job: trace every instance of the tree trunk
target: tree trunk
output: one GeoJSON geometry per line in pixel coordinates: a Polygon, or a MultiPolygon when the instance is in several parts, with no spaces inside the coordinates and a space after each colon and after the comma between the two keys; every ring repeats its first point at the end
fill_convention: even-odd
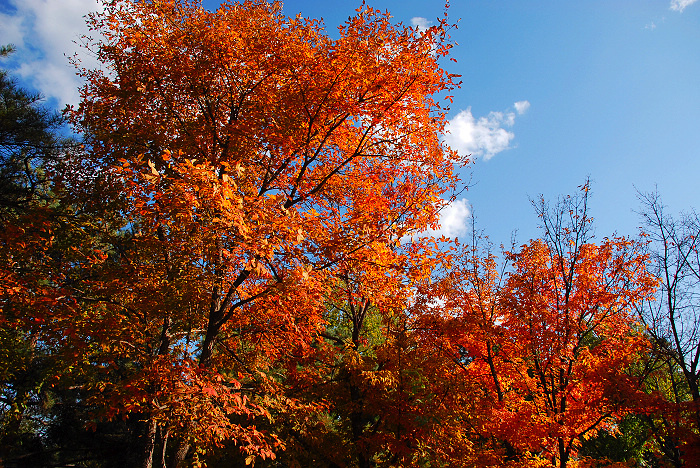
{"type": "Polygon", "coordinates": [[[157,430],[157,425],[154,419],[150,418],[147,422],[147,429],[145,442],[144,447],[144,455],[142,465],[143,468],[152,468],[153,464],[153,455],[155,446],[155,442],[157,430]]]}
{"type": "Polygon", "coordinates": [[[166,460],[166,456],[168,441],[170,433],[170,428],[166,428],[163,437],[161,455],[161,468],[167,468],[166,460]]]}
{"type": "Polygon", "coordinates": [[[569,455],[568,451],[565,447],[564,440],[560,438],[558,440],[559,463],[559,468],[566,468],[566,467],[568,463],[569,455]]]}

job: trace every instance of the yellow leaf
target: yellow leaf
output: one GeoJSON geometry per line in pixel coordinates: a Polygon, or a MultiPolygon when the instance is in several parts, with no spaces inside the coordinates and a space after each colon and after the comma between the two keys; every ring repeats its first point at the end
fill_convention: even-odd
{"type": "Polygon", "coordinates": [[[150,168],[152,174],[158,176],[159,174],[155,167],[155,164],[151,161],[149,159],[148,164],[150,168]]]}

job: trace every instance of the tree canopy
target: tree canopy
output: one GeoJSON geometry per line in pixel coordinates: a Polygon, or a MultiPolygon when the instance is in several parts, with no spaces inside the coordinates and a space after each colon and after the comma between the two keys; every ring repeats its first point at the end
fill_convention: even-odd
{"type": "Polygon", "coordinates": [[[497,255],[473,225],[471,242],[426,236],[461,185],[456,168],[468,162],[443,142],[449,101],[460,82],[445,66],[451,48],[447,16],[426,29],[393,24],[389,15],[364,5],[331,36],[317,20],[284,16],[280,4],[261,1],[226,2],[213,12],[190,0],[111,0],[87,21],[101,39],[87,44],[102,65],[97,69],[78,68],[85,80],[80,105],[65,112],[81,144],[64,140],[58,118],[2,72],[0,206],[3,228],[0,238],[1,464],[168,467],[233,465],[334,467],[535,466],[691,466],[697,429],[697,360],[668,344],[658,327],[646,329],[640,321],[658,285],[646,242],[627,238],[594,239],[588,209],[589,184],[550,207],[544,200],[534,205],[543,225],[542,236],[497,255]],[[663,386],[681,381],[688,391],[674,399],[663,386]],[[609,438],[627,441],[635,449],[613,451],[609,438]]]}

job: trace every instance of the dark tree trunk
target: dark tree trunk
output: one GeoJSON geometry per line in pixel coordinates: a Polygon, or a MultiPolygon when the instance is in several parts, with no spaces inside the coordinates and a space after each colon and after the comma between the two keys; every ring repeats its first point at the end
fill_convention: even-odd
{"type": "Polygon", "coordinates": [[[152,468],[153,464],[153,457],[155,445],[157,430],[157,425],[154,419],[149,419],[147,423],[147,428],[145,441],[144,446],[144,453],[142,465],[143,468],[152,468]]]}

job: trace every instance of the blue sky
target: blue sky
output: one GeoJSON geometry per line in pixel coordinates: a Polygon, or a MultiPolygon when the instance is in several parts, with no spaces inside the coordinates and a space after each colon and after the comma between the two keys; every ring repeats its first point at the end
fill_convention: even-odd
{"type": "MultiPolygon", "coordinates": [[[[700,4],[694,0],[618,0],[569,2],[542,0],[452,0],[448,17],[459,25],[451,34],[456,45],[452,50],[457,63],[444,63],[448,71],[462,75],[462,87],[457,91],[450,116],[452,132],[447,141],[474,155],[476,162],[462,176],[471,185],[444,221],[453,235],[465,234],[467,203],[474,207],[478,227],[486,231],[496,244],[509,242],[511,232],[517,228],[519,243],[538,235],[538,221],[528,199],[542,194],[549,199],[572,192],[590,176],[592,183],[591,208],[599,238],[616,233],[636,236],[639,221],[635,188],[647,192],[657,187],[671,212],[700,208],[700,4]]],[[[76,101],[77,81],[63,54],[72,52],[82,29],[82,15],[97,5],[94,0],[0,0],[0,43],[15,42],[19,51],[2,65],[13,69],[25,85],[41,91],[52,105],[76,101]]],[[[285,14],[323,18],[330,33],[354,12],[360,1],[285,0],[285,14]]],[[[368,4],[391,13],[397,22],[430,21],[443,15],[443,1],[377,0],[368,4]]],[[[205,6],[215,9],[219,2],[206,0],[205,6]]]]}

